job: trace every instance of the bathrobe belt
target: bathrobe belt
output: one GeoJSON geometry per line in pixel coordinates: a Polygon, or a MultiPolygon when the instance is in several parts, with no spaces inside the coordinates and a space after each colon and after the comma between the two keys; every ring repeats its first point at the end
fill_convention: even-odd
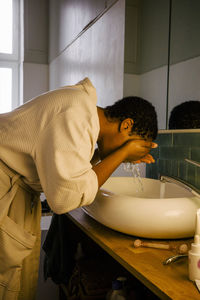
{"type": "Polygon", "coordinates": [[[31,199],[31,212],[34,205],[35,201],[37,201],[40,194],[41,193],[34,190],[29,186],[25,183],[24,182],[21,177],[23,177],[22,176],[10,168],[1,160],[0,161],[0,168],[4,173],[10,177],[10,189],[12,188],[15,183],[34,196],[31,199]]]}

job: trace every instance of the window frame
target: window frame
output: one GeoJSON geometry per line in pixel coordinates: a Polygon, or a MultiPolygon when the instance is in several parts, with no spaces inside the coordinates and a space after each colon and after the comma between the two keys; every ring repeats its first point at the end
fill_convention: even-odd
{"type": "Polygon", "coordinates": [[[12,109],[13,109],[19,106],[23,102],[22,97],[22,77],[23,79],[22,72],[22,32],[23,34],[22,26],[23,20],[22,16],[23,6],[23,0],[12,0],[13,2],[13,24],[12,49],[12,53],[4,53],[0,52],[0,67],[5,68],[11,68],[12,70],[12,109]]]}

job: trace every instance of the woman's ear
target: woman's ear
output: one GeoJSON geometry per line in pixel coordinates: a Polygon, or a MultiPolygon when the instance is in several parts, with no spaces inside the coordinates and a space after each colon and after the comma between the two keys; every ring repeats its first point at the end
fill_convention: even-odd
{"type": "Polygon", "coordinates": [[[120,123],[120,129],[119,127],[120,132],[126,131],[126,132],[130,133],[132,131],[132,127],[134,123],[133,119],[129,118],[125,119],[120,123]]]}

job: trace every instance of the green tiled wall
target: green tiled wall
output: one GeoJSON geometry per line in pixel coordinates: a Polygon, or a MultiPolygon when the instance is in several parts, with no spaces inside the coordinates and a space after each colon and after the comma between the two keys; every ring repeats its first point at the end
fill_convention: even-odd
{"type": "Polygon", "coordinates": [[[200,167],[195,166],[185,161],[185,158],[200,162],[200,132],[182,133],[171,133],[160,133],[157,138],[156,142],[158,143],[159,147],[155,149],[152,149],[151,153],[154,157],[156,161],[155,164],[147,165],[146,170],[146,177],[158,179],[162,175],[166,175],[180,178],[191,185],[200,190],[200,167]]]}

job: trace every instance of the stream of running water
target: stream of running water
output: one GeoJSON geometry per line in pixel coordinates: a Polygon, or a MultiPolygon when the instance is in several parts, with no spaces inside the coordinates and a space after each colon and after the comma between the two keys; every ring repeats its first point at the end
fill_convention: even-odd
{"type": "Polygon", "coordinates": [[[140,172],[139,168],[137,164],[129,163],[131,162],[125,162],[127,163],[123,163],[124,167],[124,169],[125,171],[130,173],[131,172],[133,177],[136,181],[137,185],[137,189],[136,192],[142,192],[144,190],[143,185],[140,174],[140,172]]]}

